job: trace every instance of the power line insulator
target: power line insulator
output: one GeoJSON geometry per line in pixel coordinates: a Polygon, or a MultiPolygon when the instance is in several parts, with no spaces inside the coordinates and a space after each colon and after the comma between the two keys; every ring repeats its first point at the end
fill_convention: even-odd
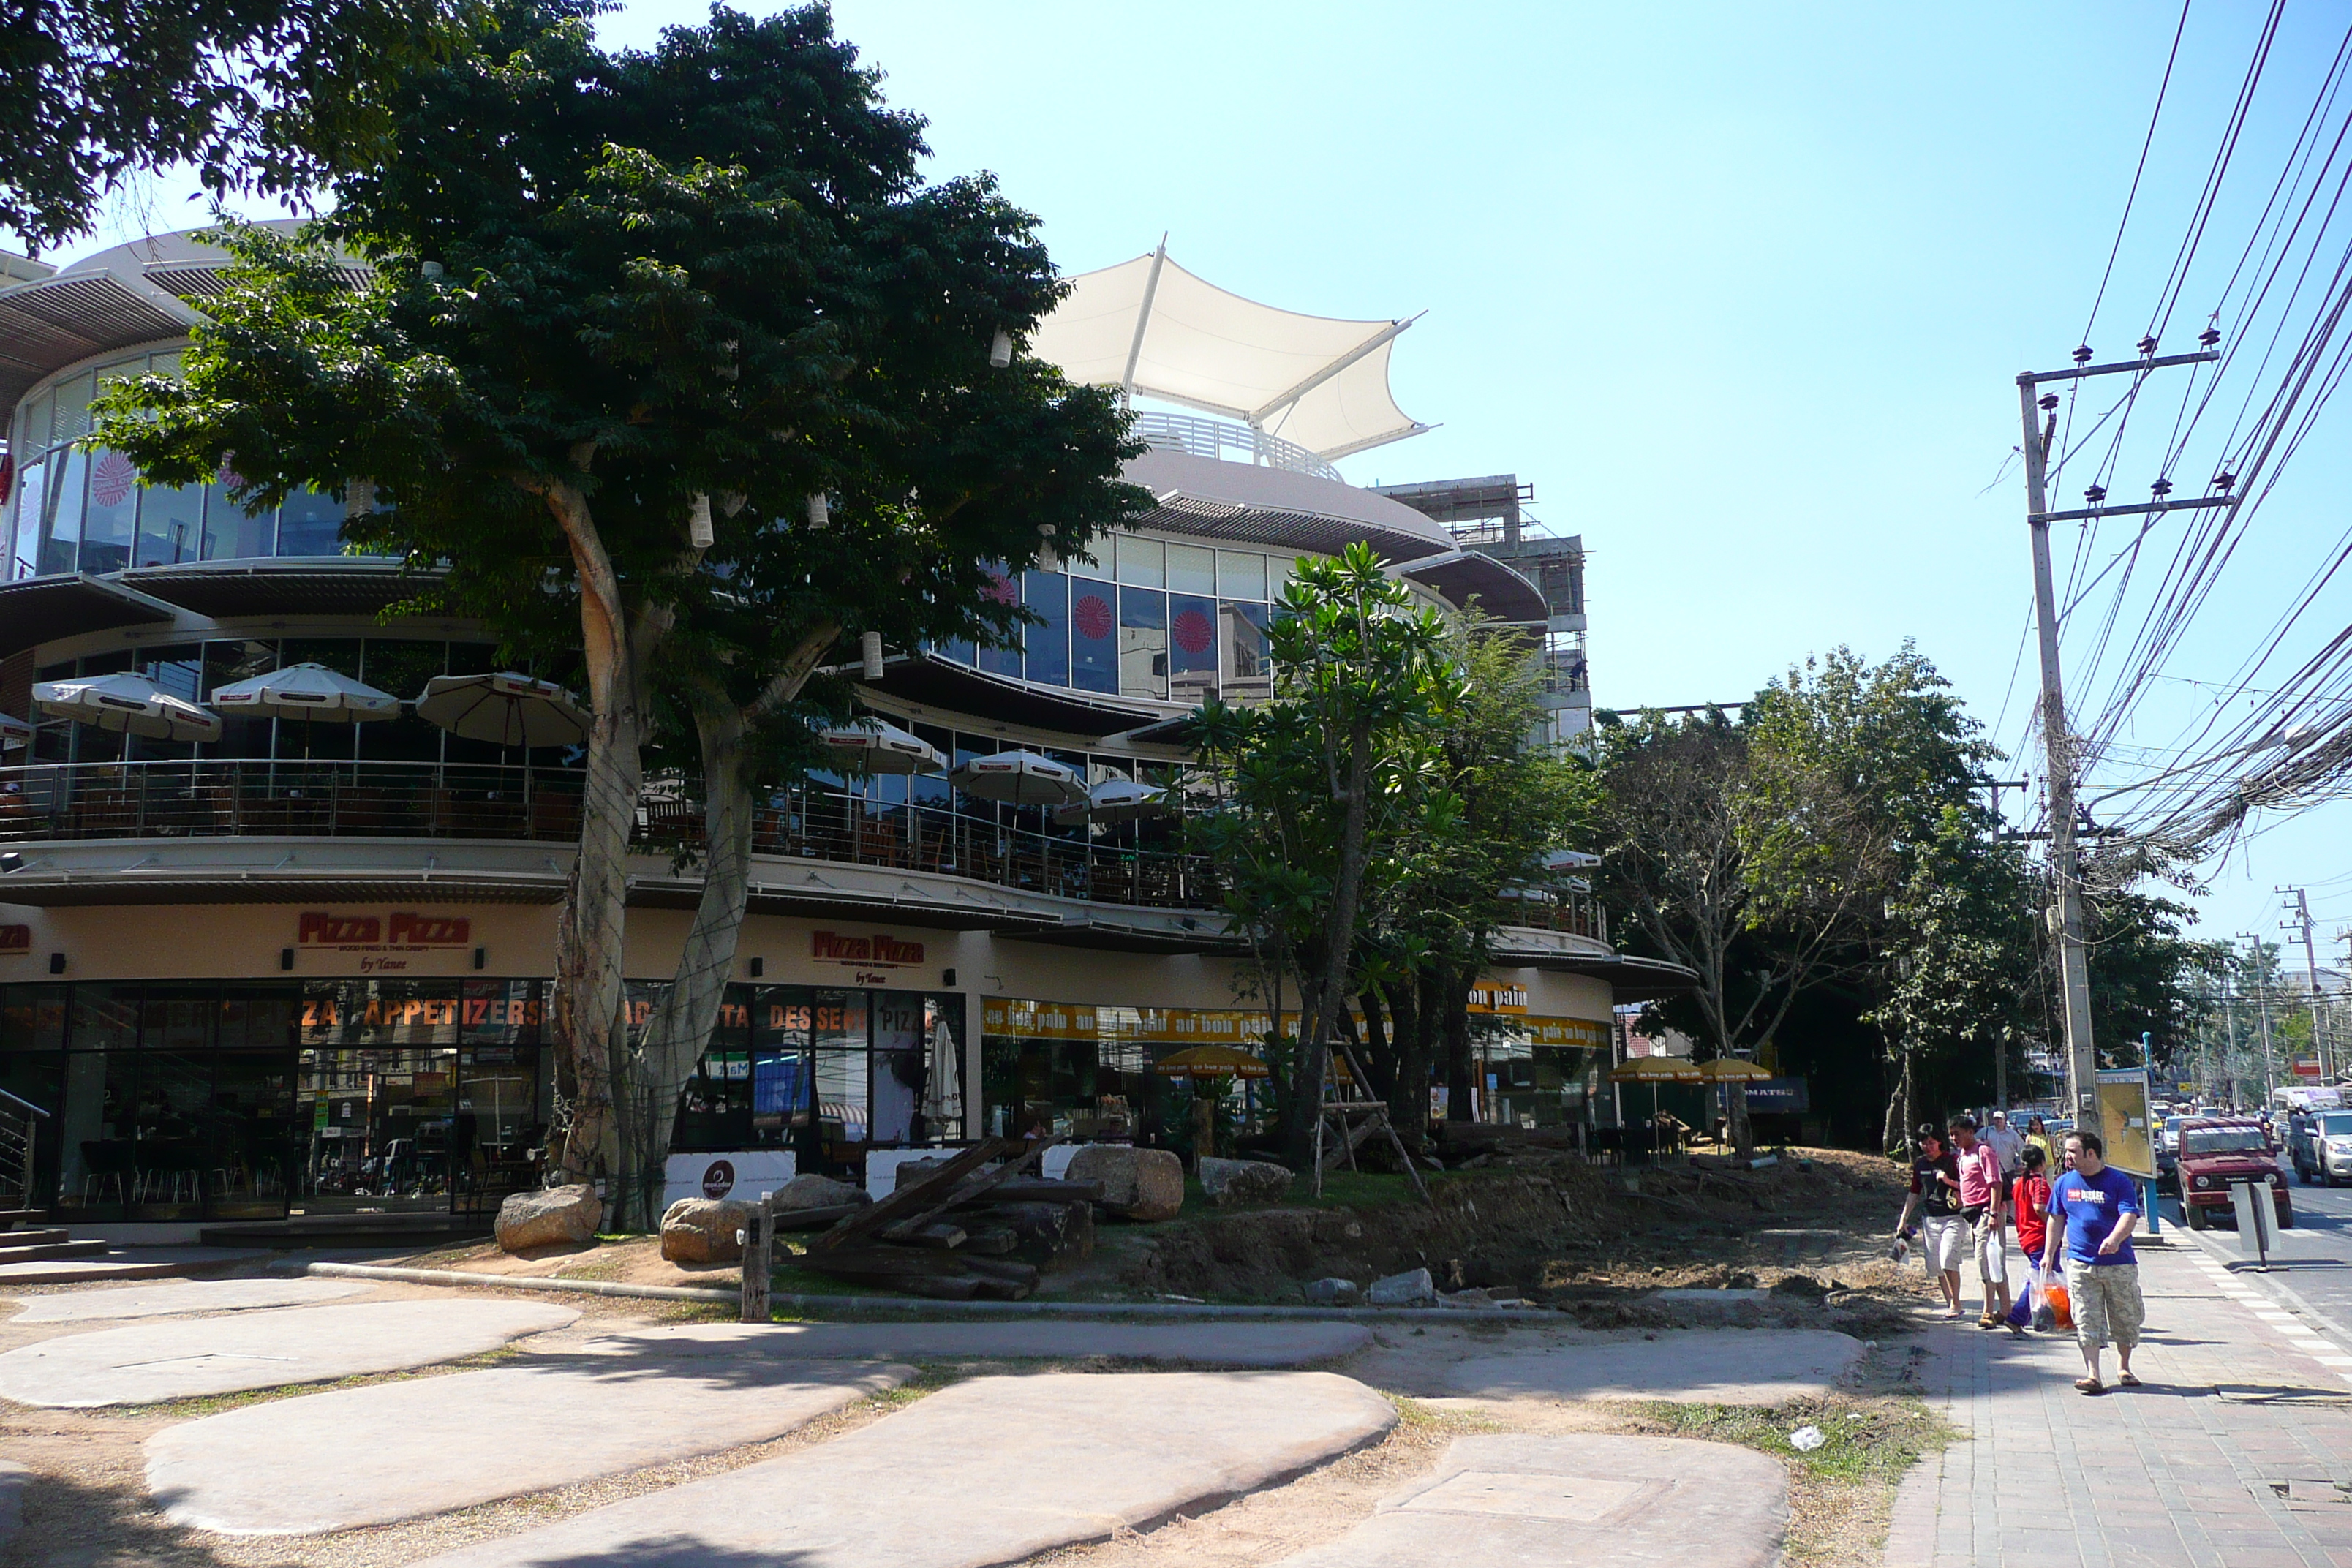
{"type": "Polygon", "coordinates": [[[2151,494],[2160,499],[2169,493],[2173,488],[2171,482],[2168,479],[2159,479],[2151,485],[2151,494]]]}
{"type": "Polygon", "coordinates": [[[2198,341],[2200,346],[2210,349],[2217,345],[2222,336],[2216,328],[2209,327],[2199,334],[2198,341]]]}
{"type": "Polygon", "coordinates": [[[2090,345],[2083,344],[2074,350],[2071,357],[2076,364],[2087,364],[2095,355],[2090,345]]]}
{"type": "Polygon", "coordinates": [[[2045,394],[2039,400],[2039,406],[2045,411],[2054,410],[2060,405],[2060,397],[2055,394],[2045,394]]]}
{"type": "Polygon", "coordinates": [[[2223,471],[2216,474],[2211,482],[2211,486],[2215,490],[2226,494],[2231,490],[2235,482],[2235,476],[2228,471],[2223,471]]]}
{"type": "Polygon", "coordinates": [[[2094,485],[2084,489],[2084,499],[2088,504],[2095,507],[2102,505],[2108,492],[2103,486],[2094,485]]]}
{"type": "Polygon", "coordinates": [[[2158,345],[2157,337],[2151,335],[2141,338],[2136,345],[2143,357],[2154,356],[2158,345]]]}

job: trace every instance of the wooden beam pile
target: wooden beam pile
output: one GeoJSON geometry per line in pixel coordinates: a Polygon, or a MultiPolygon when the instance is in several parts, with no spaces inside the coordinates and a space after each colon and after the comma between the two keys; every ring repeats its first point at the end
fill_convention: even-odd
{"type": "Polygon", "coordinates": [[[1102,1195],[1097,1184],[1051,1181],[1024,1175],[1056,1140],[993,1139],[965,1149],[874,1204],[782,1214],[756,1213],[745,1253],[745,1321],[766,1321],[766,1283],[776,1229],[821,1230],[793,1262],[808,1270],[897,1293],[946,1300],[1022,1300],[1034,1292],[1042,1268],[1065,1257],[1091,1253],[1093,1202],[1102,1195]],[[760,1300],[752,1301],[753,1274],[761,1279],[760,1300]]]}

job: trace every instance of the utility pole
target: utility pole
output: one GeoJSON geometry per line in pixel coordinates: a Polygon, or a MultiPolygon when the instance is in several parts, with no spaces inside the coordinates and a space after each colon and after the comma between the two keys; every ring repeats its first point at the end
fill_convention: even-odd
{"type": "Polygon", "coordinates": [[[2153,513],[2231,503],[2228,496],[2172,501],[2162,499],[2168,484],[2149,504],[2105,507],[2105,491],[2093,486],[2086,510],[2053,513],[2046,497],[2046,470],[2059,397],[2039,391],[2043,384],[2116,374],[2143,375],[2156,369],[2215,361],[2220,357],[2209,341],[2201,353],[2158,357],[2153,339],[2146,339],[2138,360],[2094,366],[2088,346],[2076,350],[2073,369],[2018,375],[2041,674],[2042,721],[2052,835],[2050,862],[2054,890],[2053,931],[2059,950],[2070,1095],[2077,1125],[2096,1125],[2096,1060],[2094,1047],[2076,833],[2073,746],[2064,707],[2049,525],[2057,521],[2153,513]]]}
{"type": "Polygon", "coordinates": [[[2257,1002],[2264,1063],[2264,1088],[2262,1108],[2266,1110],[2271,1107],[2277,1086],[2277,1080],[2267,1006],[2267,985],[2262,974],[2262,941],[2255,933],[2238,933],[2248,940],[2253,951],[2257,1002]]]}
{"type": "MultiPolygon", "coordinates": [[[[2225,1018],[2226,1046],[2224,1070],[2234,1079],[2238,1050],[2234,1016],[2234,999],[2231,993],[2231,970],[2225,966],[2221,976],[2222,1001],[2225,1018]]],[[[2215,1087],[2214,1076],[2209,1068],[2208,1076],[2209,1092],[2215,1087]]],[[[2230,1098],[2235,1099],[2233,1091],[2230,1098]]]]}
{"type": "Polygon", "coordinates": [[[2313,936],[2313,925],[2305,889],[2289,886],[2273,889],[2282,895],[2291,895],[2294,902],[2286,908],[2291,918],[2281,922],[2282,929],[2300,931],[2305,950],[2314,1047],[2319,1071],[2318,1081],[2322,1086],[2333,1082],[2329,1047],[2322,1014],[2321,995],[2313,936]]]}

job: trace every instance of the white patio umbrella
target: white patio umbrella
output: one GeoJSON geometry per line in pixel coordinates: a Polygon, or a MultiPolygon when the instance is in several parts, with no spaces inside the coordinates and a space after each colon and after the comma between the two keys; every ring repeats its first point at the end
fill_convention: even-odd
{"type": "Polygon", "coordinates": [[[877,773],[914,773],[944,770],[948,761],[936,748],[911,732],[872,717],[855,723],[825,730],[820,736],[821,743],[847,768],[877,773]]]}
{"type": "Polygon", "coordinates": [[[333,722],[357,722],[397,718],[401,700],[315,663],[301,663],[214,689],[211,705],[226,714],[247,713],[333,722]]]}
{"type": "Polygon", "coordinates": [[[1168,812],[1165,789],[1123,778],[1110,778],[1094,785],[1086,802],[1057,807],[1054,818],[1066,826],[1089,820],[1100,823],[1126,821],[1168,812]]]}
{"type": "Polygon", "coordinates": [[[0,750],[18,749],[29,745],[34,731],[32,724],[10,715],[0,713],[0,750]]]}
{"type": "Polygon", "coordinates": [[[950,776],[958,787],[977,797],[1024,805],[1066,805],[1085,801],[1088,796],[1083,778],[1075,769],[1032,752],[1013,750],[974,759],[956,768],[950,776]]]}
{"type": "Polygon", "coordinates": [[[434,677],[415,702],[417,715],[456,734],[504,746],[541,747],[578,743],[586,738],[592,721],[569,691],[554,683],[511,672],[434,677]]]}
{"type": "Polygon", "coordinates": [[[43,711],[111,731],[131,733],[152,739],[175,741],[217,741],[222,735],[222,722],[213,712],[168,691],[146,677],[128,672],[36,684],[33,689],[34,701],[43,711]]]}

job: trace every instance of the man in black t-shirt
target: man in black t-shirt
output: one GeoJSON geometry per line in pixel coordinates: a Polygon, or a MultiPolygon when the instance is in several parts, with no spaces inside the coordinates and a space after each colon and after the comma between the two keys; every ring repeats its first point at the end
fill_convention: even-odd
{"type": "Polygon", "coordinates": [[[1947,1319],[1958,1320],[1965,1316],[1959,1305],[1960,1265],[1967,1249],[1968,1225],[1960,1214],[1958,1162],[1937,1131],[1924,1127],[1918,1135],[1919,1156],[1913,1162],[1909,1192],[1895,1232],[1898,1237],[1909,1234],[1915,1213],[1919,1218],[1919,1243],[1923,1266],[1937,1279],[1948,1301],[1947,1319]]]}

